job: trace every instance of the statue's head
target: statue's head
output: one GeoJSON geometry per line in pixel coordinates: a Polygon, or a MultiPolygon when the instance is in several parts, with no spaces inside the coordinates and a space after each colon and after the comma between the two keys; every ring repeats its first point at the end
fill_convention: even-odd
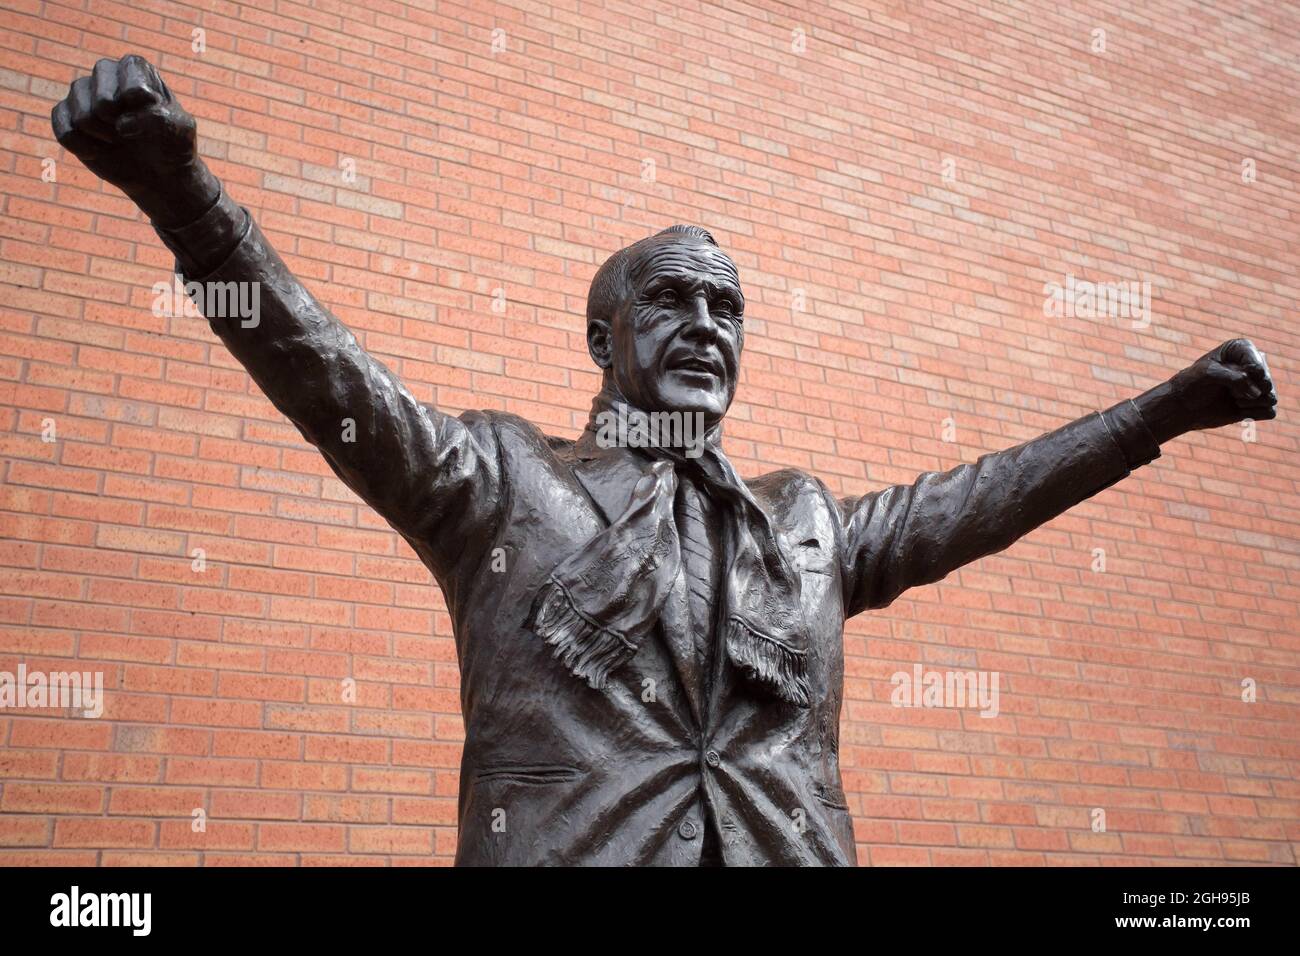
{"type": "Polygon", "coordinates": [[[736,267],[707,231],[697,226],[674,226],[621,250],[604,262],[591,283],[587,307],[587,337],[591,357],[604,370],[605,382],[632,405],[646,411],[701,412],[709,422],[719,420],[727,411],[735,392],[744,337],[743,324],[744,301],[736,267]]]}

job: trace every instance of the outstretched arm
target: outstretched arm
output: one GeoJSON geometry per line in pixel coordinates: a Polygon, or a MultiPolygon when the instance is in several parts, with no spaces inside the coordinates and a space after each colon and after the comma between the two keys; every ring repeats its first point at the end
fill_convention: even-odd
{"type": "Polygon", "coordinates": [[[122,189],[147,214],[171,251],[212,328],[275,405],[322,453],[342,480],[417,546],[435,541],[444,554],[490,520],[498,479],[493,431],[483,416],[451,417],[420,404],[384,365],[367,354],[349,331],[298,282],[245,211],[232,201],[195,152],[195,120],[179,105],[153,67],[136,55],[98,62],[90,76],[79,78],[51,115],[56,138],[98,176],[122,189]]]}
{"type": "Polygon", "coordinates": [[[913,483],[838,502],[843,529],[843,572],[846,616],[887,605],[909,587],[935,582],[965,564],[1008,547],[1024,534],[1127,476],[1134,469],[1158,457],[1162,443],[1188,431],[1215,427],[1249,418],[1274,419],[1277,398],[1264,358],[1250,341],[1237,339],[1224,343],[1162,385],[1106,411],[1089,415],[1032,441],[941,473],[925,473],[913,483]]]}

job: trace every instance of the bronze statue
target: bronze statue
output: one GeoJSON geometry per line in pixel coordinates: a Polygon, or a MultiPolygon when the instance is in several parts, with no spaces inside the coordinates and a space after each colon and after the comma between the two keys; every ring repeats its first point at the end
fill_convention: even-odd
{"type": "Polygon", "coordinates": [[[420,403],[302,286],[195,153],[195,124],[147,61],[131,56],[97,63],[52,111],[57,141],[139,204],[177,260],[178,273],[199,284],[257,283],[261,313],[252,321],[207,305],[210,326],[273,402],[324,455],[335,472],[408,541],[440,583],[454,622],[466,732],[459,799],[459,864],[853,864],[855,839],[837,765],[845,620],[1001,548],[1160,455],[1160,444],[1186,431],[1275,416],[1276,397],[1264,359],[1248,340],[1229,340],[1151,391],[980,461],[858,497],[835,499],[818,479],[788,468],[744,482],[719,448],[720,425],[734,395],[744,338],[744,300],[735,266],[703,228],[674,226],[613,254],[592,281],[587,311],[587,345],[604,378],[588,428],[576,441],[549,437],[513,414],[473,411],[454,418],[420,403]],[[673,424],[674,441],[648,441],[655,417],[673,424]]]}

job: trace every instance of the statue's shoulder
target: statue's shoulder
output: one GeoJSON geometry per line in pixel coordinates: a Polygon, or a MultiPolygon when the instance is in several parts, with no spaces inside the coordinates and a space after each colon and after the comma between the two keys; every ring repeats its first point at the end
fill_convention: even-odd
{"type": "Polygon", "coordinates": [[[815,476],[794,468],[785,468],[745,480],[745,484],[759,501],[769,508],[777,510],[789,510],[802,503],[825,501],[828,493],[825,484],[815,476]]]}
{"type": "Polygon", "coordinates": [[[515,414],[495,409],[466,411],[460,418],[471,430],[486,429],[494,433],[496,443],[509,455],[539,455],[562,458],[571,455],[574,441],[546,434],[535,424],[515,414]]]}
{"type": "Polygon", "coordinates": [[[805,542],[811,538],[827,547],[843,539],[838,529],[840,522],[838,505],[824,482],[815,476],[794,468],[784,468],[745,481],[756,501],[781,533],[787,537],[795,535],[794,541],[805,542]]]}

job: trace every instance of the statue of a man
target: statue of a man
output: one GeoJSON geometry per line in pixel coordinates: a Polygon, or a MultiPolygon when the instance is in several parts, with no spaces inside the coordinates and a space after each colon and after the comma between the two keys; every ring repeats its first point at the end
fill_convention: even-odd
{"type": "Polygon", "coordinates": [[[260,311],[256,321],[205,311],[212,328],[270,399],[325,456],[333,470],[406,539],[441,584],[454,623],[466,734],[461,773],[458,864],[853,864],[856,850],[838,764],[844,621],[997,550],[1160,455],[1160,444],[1184,432],[1275,416],[1276,397],[1263,356],[1245,339],[1226,342],[1160,386],[979,462],[857,497],[835,498],[818,479],[789,468],[744,482],[719,447],[720,423],[732,402],[744,340],[745,303],[735,265],[703,228],[675,226],[614,253],[594,276],[587,308],[587,346],[604,379],[587,430],[575,441],[549,437],[514,415],[491,411],[451,416],[419,403],[293,276],[246,211],[232,201],[195,152],[195,124],[147,61],[131,56],[99,62],[52,111],[56,138],[97,175],[123,190],[149,216],[185,278],[198,283],[257,283],[260,311]],[[679,441],[646,441],[656,423],[673,422],[679,441]]]}

